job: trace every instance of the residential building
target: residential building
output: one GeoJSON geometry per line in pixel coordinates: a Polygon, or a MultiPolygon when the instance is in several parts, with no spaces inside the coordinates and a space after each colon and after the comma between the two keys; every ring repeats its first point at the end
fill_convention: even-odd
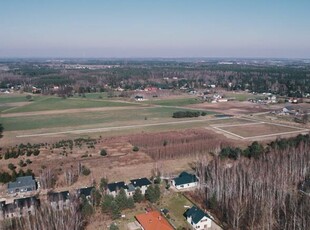
{"type": "Polygon", "coordinates": [[[25,176],[21,177],[17,177],[15,182],[9,182],[8,185],[8,193],[11,194],[22,192],[27,192],[34,191],[37,189],[36,182],[33,178],[32,176],[25,176]]]}
{"type": "Polygon", "coordinates": [[[127,186],[124,182],[115,182],[113,183],[109,183],[107,186],[107,194],[111,195],[115,197],[118,193],[119,190],[123,188],[126,191],[128,187],[127,186]]]}
{"type": "Polygon", "coordinates": [[[30,215],[34,215],[35,213],[36,207],[39,206],[40,202],[37,198],[33,196],[34,197],[28,197],[24,198],[14,199],[14,201],[10,203],[2,202],[0,202],[0,220],[7,219],[7,218],[20,217],[30,215]]]}
{"type": "Polygon", "coordinates": [[[146,191],[146,190],[152,183],[146,178],[140,178],[138,179],[130,180],[131,184],[133,185],[135,189],[139,188],[140,189],[142,194],[144,195],[146,191]]]}
{"type": "Polygon", "coordinates": [[[135,217],[141,226],[142,229],[145,230],[172,230],[174,229],[168,222],[165,218],[161,216],[161,214],[157,211],[152,211],[145,213],[136,215],[135,217]]]}
{"type": "Polygon", "coordinates": [[[210,216],[204,212],[200,209],[195,206],[193,206],[193,207],[187,210],[184,214],[185,217],[187,221],[193,228],[194,229],[202,230],[203,229],[207,229],[211,228],[212,221],[210,216]]]}
{"type": "Polygon", "coordinates": [[[94,186],[90,186],[90,187],[81,188],[77,190],[77,193],[78,197],[79,197],[83,195],[86,199],[90,200],[92,191],[94,188],[94,186]]]}
{"type": "Polygon", "coordinates": [[[196,176],[192,174],[190,174],[186,172],[182,172],[179,176],[175,178],[171,181],[171,185],[180,190],[182,189],[193,188],[197,186],[198,184],[198,180],[196,176]]]}

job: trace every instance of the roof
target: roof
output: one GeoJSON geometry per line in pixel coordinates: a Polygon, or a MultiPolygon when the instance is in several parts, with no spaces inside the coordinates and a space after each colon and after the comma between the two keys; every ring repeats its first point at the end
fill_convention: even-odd
{"type": "Polygon", "coordinates": [[[191,217],[192,219],[192,223],[193,221],[196,225],[203,217],[211,218],[210,217],[209,215],[205,213],[200,209],[195,206],[193,206],[193,207],[187,210],[184,214],[185,217],[187,218],[191,217]]]}
{"type": "Polygon", "coordinates": [[[190,174],[186,172],[182,172],[178,177],[174,178],[175,184],[176,186],[190,183],[197,182],[198,180],[196,176],[192,174],[190,174]]]}
{"type": "Polygon", "coordinates": [[[135,187],[131,184],[129,184],[127,185],[128,189],[128,192],[132,192],[135,191],[135,187]]]}
{"type": "Polygon", "coordinates": [[[69,199],[69,191],[64,191],[60,192],[54,192],[48,193],[48,199],[51,201],[55,201],[57,202],[61,200],[65,201],[65,200],[69,199]]]}
{"type": "Polygon", "coordinates": [[[23,187],[27,187],[27,186],[31,187],[35,187],[36,185],[36,183],[32,176],[24,176],[22,177],[17,177],[15,182],[10,182],[8,185],[8,189],[18,188],[23,187]]]}
{"type": "Polygon", "coordinates": [[[84,195],[86,197],[90,196],[92,191],[94,188],[92,185],[91,187],[87,187],[78,189],[78,194],[80,195],[84,195]]]}
{"type": "Polygon", "coordinates": [[[173,230],[172,226],[171,226],[165,218],[161,216],[161,214],[157,211],[151,211],[151,212],[140,214],[139,214],[135,216],[139,223],[140,223],[144,230],[173,230]]]}
{"type": "Polygon", "coordinates": [[[127,187],[125,183],[123,182],[114,182],[116,183],[111,183],[107,185],[109,191],[113,192],[114,191],[118,190],[122,188],[127,189],[127,187]]]}
{"type": "Polygon", "coordinates": [[[133,186],[136,187],[140,187],[149,185],[152,183],[146,178],[140,178],[138,179],[130,180],[133,186]]]}

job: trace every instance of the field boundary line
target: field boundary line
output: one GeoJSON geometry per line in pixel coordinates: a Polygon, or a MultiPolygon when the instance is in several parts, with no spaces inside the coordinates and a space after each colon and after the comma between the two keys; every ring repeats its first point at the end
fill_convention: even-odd
{"type": "Polygon", "coordinates": [[[244,137],[231,132],[224,130],[220,128],[212,126],[214,127],[211,127],[221,132],[226,133],[233,136],[237,137],[241,139],[247,139],[244,137]]]}

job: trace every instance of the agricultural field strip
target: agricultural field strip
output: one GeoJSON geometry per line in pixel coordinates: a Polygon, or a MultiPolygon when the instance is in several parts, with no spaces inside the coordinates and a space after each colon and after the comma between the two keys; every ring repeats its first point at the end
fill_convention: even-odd
{"type": "Polygon", "coordinates": [[[219,120],[232,119],[230,118],[224,117],[226,118],[216,118],[205,120],[196,120],[168,122],[157,123],[149,124],[134,125],[124,126],[119,126],[102,128],[88,129],[72,130],[68,131],[56,132],[47,133],[35,134],[27,134],[15,136],[18,138],[30,137],[43,136],[53,136],[61,134],[76,134],[89,133],[93,133],[103,131],[108,131],[122,129],[126,129],[142,127],[147,127],[156,126],[167,125],[182,124],[187,123],[206,122],[210,121],[219,120]]]}
{"type": "Polygon", "coordinates": [[[305,129],[297,127],[286,125],[269,122],[260,121],[255,119],[241,118],[240,119],[251,121],[257,121],[254,123],[237,124],[231,125],[222,125],[218,126],[214,125],[209,125],[213,128],[217,130],[245,140],[259,138],[270,137],[280,135],[286,135],[296,133],[306,132],[310,131],[309,129],[305,129]],[[249,125],[258,125],[261,124],[267,124],[284,127],[294,129],[298,129],[295,131],[290,131],[278,133],[268,134],[264,135],[260,135],[248,137],[244,137],[228,131],[220,128],[231,127],[235,127],[249,125]]]}
{"type": "Polygon", "coordinates": [[[273,125],[285,127],[293,129],[306,130],[303,128],[297,127],[295,126],[287,125],[276,123],[271,122],[263,121],[257,119],[253,119],[247,118],[241,117],[243,118],[239,118],[241,119],[251,121],[260,122],[264,122],[262,123],[273,125]]]}
{"type": "Polygon", "coordinates": [[[133,110],[141,108],[144,108],[140,106],[136,106],[126,107],[120,106],[118,107],[109,107],[89,108],[70,109],[56,110],[40,111],[28,112],[10,113],[4,114],[0,114],[0,117],[6,118],[7,117],[21,117],[30,116],[45,115],[49,115],[66,114],[71,113],[90,112],[99,112],[103,111],[103,112],[107,111],[122,110],[133,110]]]}

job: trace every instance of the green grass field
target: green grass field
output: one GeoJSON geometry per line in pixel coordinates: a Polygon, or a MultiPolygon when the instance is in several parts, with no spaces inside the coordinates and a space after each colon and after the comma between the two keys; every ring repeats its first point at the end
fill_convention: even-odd
{"type": "Polygon", "coordinates": [[[57,97],[44,97],[39,100],[35,100],[30,104],[24,106],[13,108],[7,111],[4,111],[4,113],[11,113],[28,112],[39,111],[62,110],[69,109],[90,108],[108,107],[125,106],[131,106],[135,105],[135,104],[104,100],[94,100],[78,98],[72,98],[64,99],[57,97]]]}
{"type": "Polygon", "coordinates": [[[66,127],[74,127],[90,125],[101,124],[101,127],[118,126],[122,126],[140,124],[147,124],[156,122],[177,121],[181,120],[172,118],[173,112],[182,110],[177,108],[159,107],[152,107],[154,108],[125,109],[127,110],[121,109],[117,110],[105,111],[88,112],[72,113],[49,115],[42,116],[42,115],[27,116],[11,117],[4,117],[0,118],[0,123],[2,123],[6,131],[26,130],[35,129],[47,128],[66,127]]]}
{"type": "MultiPolygon", "coordinates": [[[[13,96],[5,95],[0,95],[0,104],[10,103],[23,102],[27,102],[30,100],[26,99],[27,94],[24,95],[11,95],[13,96]]],[[[34,100],[37,100],[42,97],[40,96],[39,96],[35,95],[37,96],[32,96],[33,101],[34,100]]]]}

